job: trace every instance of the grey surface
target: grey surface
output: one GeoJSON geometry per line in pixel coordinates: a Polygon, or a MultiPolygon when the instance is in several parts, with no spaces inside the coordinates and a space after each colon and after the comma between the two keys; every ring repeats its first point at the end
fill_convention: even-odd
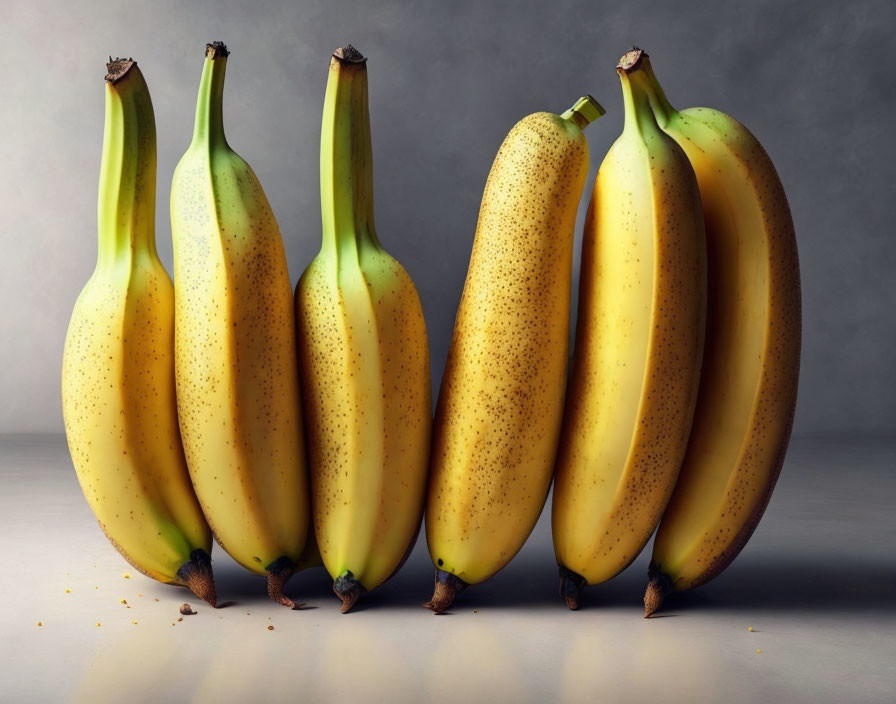
{"type": "Polygon", "coordinates": [[[237,602],[215,612],[179,588],[158,584],[132,570],[104,539],[81,495],[61,436],[0,437],[0,551],[5,561],[0,576],[0,700],[14,702],[73,701],[224,701],[475,702],[797,702],[892,702],[896,691],[896,569],[891,551],[896,540],[896,440],[855,443],[794,442],[764,520],[741,556],[714,582],[688,595],[672,597],[658,619],[643,620],[641,604],[649,548],[626,572],[602,586],[589,588],[581,611],[569,612],[558,597],[547,510],[521,553],[496,577],[461,594],[451,615],[437,617],[419,606],[431,593],[432,567],[422,538],[402,571],[343,617],[322,568],[295,576],[286,590],[307,602],[306,610],[290,611],[267,600],[263,580],[242,570],[217,547],[213,552],[219,600],[237,602]],[[190,601],[199,613],[176,623],[180,603],[190,601]]]}
{"type": "Polygon", "coordinates": [[[896,324],[894,205],[896,142],[892,136],[896,66],[890,33],[896,24],[896,2],[878,1],[635,3],[555,0],[551,2],[213,2],[209,1],[4,2],[0,28],[0,74],[5,95],[0,115],[0,340],[0,431],[59,431],[61,424],[58,377],[63,339],[74,300],[93,269],[95,254],[95,205],[103,122],[103,63],[108,53],[135,56],[142,66],[154,99],[159,137],[158,243],[169,269],[171,248],[167,206],[171,174],[189,139],[205,41],[224,39],[232,50],[225,93],[225,124],[231,143],[257,171],[283,230],[293,281],[316,252],[319,238],[318,154],[319,126],[329,53],[349,41],[369,57],[378,228],[383,244],[405,264],[419,288],[431,338],[434,382],[440,378],[469,255],[482,188],[498,144],[515,121],[534,110],[563,111],[581,94],[591,92],[608,108],[608,115],[588,129],[593,164],[587,190],[605,151],[621,129],[621,98],[613,68],[619,55],[634,42],[647,49],[674,105],[710,105],[732,113],[752,129],[777,163],[794,212],[802,261],[805,319],[803,371],[796,430],[805,433],[892,433],[896,428],[896,324]]]}

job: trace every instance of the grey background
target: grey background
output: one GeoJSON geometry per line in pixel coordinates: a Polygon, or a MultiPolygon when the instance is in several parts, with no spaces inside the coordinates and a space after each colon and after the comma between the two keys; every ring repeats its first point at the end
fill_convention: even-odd
{"type": "Polygon", "coordinates": [[[407,268],[418,286],[428,323],[435,385],[441,374],[473,237],[482,188],[497,147],[516,119],[538,110],[564,111],[580,94],[593,93],[609,113],[588,129],[592,166],[582,210],[602,156],[622,127],[621,97],[613,67],[620,54],[635,42],[647,50],[675,106],[709,105],[730,112],[751,128],[773,157],[789,196],[799,239],[804,295],[804,348],[797,434],[892,434],[896,428],[894,292],[896,147],[892,134],[896,67],[890,34],[896,23],[896,3],[888,2],[627,2],[321,2],[4,2],[0,30],[0,135],[0,432],[57,432],[62,430],[58,378],[63,341],[74,299],[93,269],[96,244],[96,194],[102,136],[104,62],[108,54],[136,57],[145,73],[154,100],[159,142],[157,241],[164,263],[171,264],[168,192],[171,174],[190,137],[205,42],[221,38],[232,50],[225,93],[225,125],[230,143],[257,171],[281,226],[294,282],[317,250],[320,230],[318,179],[319,126],[329,53],[349,41],[369,57],[378,232],[383,243],[407,268]]]}

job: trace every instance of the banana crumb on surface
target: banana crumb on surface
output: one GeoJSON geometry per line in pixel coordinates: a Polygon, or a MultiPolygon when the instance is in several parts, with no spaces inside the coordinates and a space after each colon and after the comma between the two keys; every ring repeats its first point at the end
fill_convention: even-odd
{"type": "Polygon", "coordinates": [[[38,621],[37,624],[38,627],[42,627],[42,621],[38,621]]]}
{"type": "Polygon", "coordinates": [[[750,632],[754,632],[756,630],[751,626],[749,626],[747,630],[750,632]]]}
{"type": "Polygon", "coordinates": [[[270,631],[274,630],[274,626],[272,625],[268,625],[267,628],[270,631]]]}
{"type": "Polygon", "coordinates": [[[65,588],[65,593],[71,593],[71,590],[67,588],[66,590],[65,588]]]}
{"type": "Polygon", "coordinates": [[[124,573],[123,574],[123,578],[126,579],[130,579],[130,573],[126,572],[124,573]]]}
{"type": "Polygon", "coordinates": [[[758,654],[761,654],[763,651],[760,649],[756,649],[756,651],[754,651],[758,654]]]}
{"type": "Polygon", "coordinates": [[[132,623],[133,625],[137,625],[138,623],[138,621],[137,620],[133,620],[132,623]]]}
{"type": "Polygon", "coordinates": [[[478,614],[479,612],[479,610],[478,609],[474,609],[473,612],[474,614],[478,614]]]}
{"type": "Polygon", "coordinates": [[[127,602],[125,598],[121,598],[119,603],[125,605],[127,605],[127,602]]]}
{"type": "Polygon", "coordinates": [[[191,605],[187,603],[183,603],[178,611],[183,615],[193,615],[197,613],[196,611],[192,609],[191,605]]]}
{"type": "Polygon", "coordinates": [[[95,627],[101,627],[101,622],[97,621],[95,625],[97,626],[95,627]]]}
{"type": "Polygon", "coordinates": [[[178,622],[182,622],[183,621],[183,617],[179,617],[177,620],[178,622]]]}

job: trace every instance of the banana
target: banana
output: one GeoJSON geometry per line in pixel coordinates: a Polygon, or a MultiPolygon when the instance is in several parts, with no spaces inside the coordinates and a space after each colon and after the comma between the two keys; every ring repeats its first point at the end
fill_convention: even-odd
{"type": "Polygon", "coordinates": [[[561,578],[561,593],[570,609],[578,608],[579,592],[585,584],[598,584],[618,574],[639,554],[655,529],[672,492],[685,450],[696,400],[703,344],[706,301],[705,240],[699,192],[693,171],[682,149],[659,129],[649,106],[638,61],[627,53],[618,64],[625,107],[625,127],[600,166],[585,224],[575,350],[556,471],[552,515],[553,540],[561,578]]]}
{"type": "Polygon", "coordinates": [[[276,601],[292,608],[294,604],[282,592],[303,551],[309,524],[308,483],[301,418],[292,294],[283,245],[274,215],[253,170],[229,147],[223,131],[222,96],[228,50],[220,41],[208,46],[200,87],[192,142],[176,168],[170,193],[175,272],[175,362],[179,419],[190,474],[203,510],[219,543],[242,567],[268,578],[268,594],[276,601]]]}
{"type": "Polygon", "coordinates": [[[799,265],[794,229],[785,193],[771,160],[754,136],[736,120],[721,112],[703,107],[677,111],[668,103],[645,54],[638,51],[641,81],[660,126],[684,149],[696,173],[705,215],[708,258],[709,305],[703,368],[694,422],[678,483],[655,538],[645,608],[647,617],[656,610],[669,591],[695,588],[719,574],[743,548],[765,510],[784,459],[796,404],[801,342],[801,303],[799,265]]]}
{"type": "Polygon", "coordinates": [[[210,560],[211,534],[191,486],[177,424],[173,352],[174,300],[171,281],[157,255],[155,244],[156,135],[152,103],[143,75],[134,60],[110,59],[106,74],[105,125],[98,205],[98,255],[96,268],[76,302],[65,342],[61,386],[65,428],[71,455],[83,493],[108,539],[134,568],[161,582],[184,585],[214,606],[216,598],[210,560]]]}
{"type": "Polygon", "coordinates": [[[320,166],[323,233],[321,249],[300,279],[295,294],[301,376],[310,461],[314,530],[325,566],[334,580],[334,591],[342,600],[342,612],[347,613],[362,592],[372,590],[395,572],[411,548],[421,523],[432,420],[428,342],[422,309],[414,284],[402,266],[381,247],[374,229],[372,163],[368,107],[366,59],[350,45],[335,51],[331,59],[323,116],[320,166]]]}
{"type": "Polygon", "coordinates": [[[458,311],[436,411],[426,516],[427,540],[436,571],[434,596],[425,606],[439,614],[449,608],[457,592],[496,573],[519,551],[538,519],[549,488],[561,424],[567,360],[572,251],[576,215],[588,168],[588,148],[582,129],[605,111],[588,95],[561,116],[540,111],[523,119],[508,134],[498,153],[486,183],[468,273],[458,311]]]}

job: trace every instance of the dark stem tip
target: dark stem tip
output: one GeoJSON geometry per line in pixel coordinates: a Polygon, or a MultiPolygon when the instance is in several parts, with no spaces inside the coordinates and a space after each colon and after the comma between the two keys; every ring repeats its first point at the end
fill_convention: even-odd
{"type": "Polygon", "coordinates": [[[423,604],[424,607],[431,610],[436,614],[441,614],[448,610],[452,605],[457,595],[467,587],[467,583],[450,573],[436,569],[434,592],[432,598],[427,602],[423,604]]]}
{"type": "Polygon", "coordinates": [[[343,614],[348,613],[357,601],[359,597],[365,590],[362,584],[356,579],[350,571],[346,571],[344,574],[337,577],[333,584],[333,592],[342,600],[341,613],[343,614]]]}
{"type": "Polygon", "coordinates": [[[190,554],[190,560],[180,567],[176,575],[179,580],[197,596],[216,608],[216,591],[209,554],[205,550],[197,549],[190,554]]]}
{"type": "Polygon", "coordinates": [[[224,58],[228,57],[230,52],[224,43],[220,41],[215,41],[206,45],[206,56],[210,59],[224,58]]]}
{"type": "Polygon", "coordinates": [[[105,81],[113,85],[117,83],[125,77],[131,69],[137,65],[135,61],[131,58],[117,58],[113,59],[110,55],[109,61],[106,65],[107,72],[105,76],[105,81]]]}
{"type": "Polygon", "coordinates": [[[648,571],[649,582],[644,595],[644,605],[645,609],[644,618],[648,618],[660,608],[665,598],[672,590],[672,581],[670,577],[659,570],[655,565],[651,564],[648,571]]]}
{"type": "Polygon", "coordinates": [[[581,590],[586,586],[587,580],[583,577],[565,567],[559,566],[560,582],[560,594],[569,609],[574,611],[579,609],[579,598],[581,590]]]}
{"type": "Polygon", "coordinates": [[[355,48],[350,43],[337,49],[333,53],[333,57],[345,64],[361,64],[365,63],[367,59],[355,48]]]}
{"type": "Polygon", "coordinates": [[[637,47],[633,47],[621,57],[617,65],[617,71],[628,74],[638,69],[644,60],[650,57],[641,49],[637,47]]]}
{"type": "Polygon", "coordinates": [[[282,556],[266,567],[267,571],[267,589],[269,597],[276,602],[291,609],[297,609],[305,604],[300,603],[296,603],[285,595],[283,590],[286,583],[295,571],[295,563],[286,556],[282,556]]]}

